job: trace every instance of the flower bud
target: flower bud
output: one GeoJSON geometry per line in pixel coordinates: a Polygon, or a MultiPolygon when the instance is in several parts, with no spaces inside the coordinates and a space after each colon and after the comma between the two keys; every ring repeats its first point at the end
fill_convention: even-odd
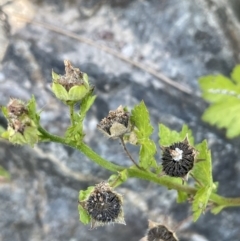
{"type": "Polygon", "coordinates": [[[109,184],[105,182],[104,182],[97,184],[93,190],[91,192],[86,200],[80,203],[88,213],[91,219],[91,224],[92,228],[99,226],[102,226],[109,223],[118,223],[125,224],[123,212],[122,207],[122,196],[119,194],[113,191],[109,184]]]}
{"type": "Polygon", "coordinates": [[[185,178],[189,172],[193,168],[196,155],[197,155],[197,151],[190,145],[187,137],[181,142],[179,142],[175,143],[168,147],[161,147],[162,151],[163,151],[162,156],[162,164],[164,173],[165,173],[170,176],[174,177],[178,177],[185,178]]]}
{"type": "Polygon", "coordinates": [[[64,60],[65,70],[65,75],[59,75],[52,71],[52,80],[53,78],[52,89],[53,93],[55,94],[57,98],[65,102],[76,102],[82,100],[91,89],[89,85],[88,78],[87,74],[81,72],[78,68],[74,68],[68,60],[64,60]]]}
{"type": "Polygon", "coordinates": [[[101,122],[97,125],[98,129],[111,138],[117,138],[122,136],[125,134],[130,132],[131,130],[130,117],[129,112],[125,111],[123,107],[121,105],[114,111],[109,111],[109,112],[108,116],[101,120],[101,122]]]}

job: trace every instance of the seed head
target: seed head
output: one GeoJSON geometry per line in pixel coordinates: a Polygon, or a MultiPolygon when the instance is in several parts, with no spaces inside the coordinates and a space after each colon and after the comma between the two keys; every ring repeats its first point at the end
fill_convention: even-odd
{"type": "Polygon", "coordinates": [[[25,127],[29,124],[25,117],[27,116],[28,112],[26,105],[23,101],[13,98],[11,98],[7,106],[7,112],[8,126],[14,130],[15,132],[19,132],[22,134],[23,134],[25,127]]]}
{"type": "Polygon", "coordinates": [[[139,241],[178,241],[178,239],[173,231],[172,231],[166,226],[159,223],[154,222],[150,220],[149,221],[149,228],[147,232],[147,233],[148,234],[139,241]]]}
{"type": "Polygon", "coordinates": [[[78,68],[74,68],[68,60],[64,60],[65,70],[65,75],[59,75],[52,71],[52,76],[53,82],[51,87],[53,92],[56,96],[59,99],[65,102],[70,102],[68,101],[76,102],[82,100],[92,89],[89,85],[88,78],[87,74],[81,72],[78,68]]]}
{"type": "Polygon", "coordinates": [[[7,139],[14,144],[29,144],[33,146],[38,140],[38,132],[37,127],[32,117],[35,114],[32,100],[25,104],[23,101],[17,99],[11,98],[7,106],[5,107],[1,107],[1,109],[8,122],[8,127],[6,131],[2,133],[2,137],[7,139]]]}
{"type": "Polygon", "coordinates": [[[130,116],[128,112],[124,110],[124,109],[121,105],[114,111],[109,111],[109,112],[108,116],[101,120],[101,122],[97,125],[98,129],[111,138],[116,138],[120,137],[129,132],[130,132],[131,128],[131,126],[129,118],[130,116]]]}
{"type": "Polygon", "coordinates": [[[85,202],[85,208],[89,214],[91,218],[92,227],[101,226],[110,223],[120,223],[125,224],[123,212],[122,207],[122,196],[119,194],[113,191],[109,184],[105,182],[96,185],[94,189],[85,202]]]}
{"type": "Polygon", "coordinates": [[[65,75],[61,76],[60,75],[58,80],[57,78],[57,82],[60,84],[68,91],[74,86],[78,85],[82,85],[84,84],[83,77],[83,72],[81,72],[78,68],[74,68],[71,64],[70,61],[66,60],[64,61],[65,69],[65,75]]]}
{"type": "Polygon", "coordinates": [[[168,147],[161,147],[162,151],[163,151],[162,156],[162,161],[163,171],[168,175],[174,177],[179,177],[183,178],[186,177],[189,172],[193,167],[195,159],[195,158],[197,154],[196,150],[190,145],[187,137],[181,142],[179,142],[175,143],[168,147]]]}
{"type": "Polygon", "coordinates": [[[147,235],[147,241],[178,241],[177,237],[176,237],[175,233],[170,230],[169,229],[169,228],[161,224],[153,222],[150,219],[149,221],[149,229],[147,235]]]}
{"type": "Polygon", "coordinates": [[[28,112],[26,107],[24,103],[20,100],[13,98],[11,98],[7,106],[8,116],[11,118],[15,118],[19,117],[23,114],[28,112]]]}

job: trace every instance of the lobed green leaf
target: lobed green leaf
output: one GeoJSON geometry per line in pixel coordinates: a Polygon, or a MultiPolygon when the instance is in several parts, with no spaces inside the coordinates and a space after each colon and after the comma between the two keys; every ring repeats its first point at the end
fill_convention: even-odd
{"type": "Polygon", "coordinates": [[[153,128],[150,122],[150,118],[148,110],[143,101],[142,100],[140,104],[135,106],[131,113],[131,121],[137,128],[140,133],[141,131],[142,136],[145,137],[149,137],[153,132],[153,128]]]}
{"type": "Polygon", "coordinates": [[[150,136],[153,132],[153,128],[150,122],[150,118],[148,110],[143,101],[142,100],[140,104],[135,106],[131,113],[131,123],[137,128],[133,131],[135,132],[135,137],[137,137],[137,142],[140,146],[139,163],[139,165],[145,169],[152,167],[157,168],[157,164],[155,159],[154,156],[156,152],[156,146],[154,142],[149,138],[150,136]]]}
{"type": "Polygon", "coordinates": [[[198,152],[197,159],[201,159],[201,161],[200,161],[195,164],[193,169],[191,173],[196,181],[200,187],[194,197],[194,199],[192,207],[193,212],[194,220],[195,221],[199,218],[201,214],[206,208],[210,195],[211,194],[213,189],[216,185],[213,183],[212,172],[211,152],[208,149],[207,142],[205,139],[204,141],[196,146],[196,148],[198,152]]]}
{"type": "Polygon", "coordinates": [[[205,111],[202,117],[202,119],[212,125],[215,125],[219,128],[226,128],[227,132],[226,133],[227,137],[232,138],[237,136],[240,135],[240,99],[239,99],[232,97],[228,97],[214,104],[207,109],[205,111]]]}
{"type": "Polygon", "coordinates": [[[177,142],[183,141],[183,140],[187,135],[188,137],[189,142],[192,146],[194,143],[194,139],[192,133],[192,132],[188,127],[187,125],[183,125],[181,132],[178,132],[170,129],[164,125],[163,124],[159,124],[159,145],[162,146],[169,146],[177,142]]]}
{"type": "Polygon", "coordinates": [[[212,125],[216,125],[218,128],[227,128],[227,137],[232,138],[240,135],[240,64],[234,68],[234,69],[231,75],[232,80],[222,75],[213,76],[213,75],[203,77],[199,79],[199,84],[202,91],[202,97],[206,100],[213,104],[205,110],[202,119],[212,125]]]}
{"type": "Polygon", "coordinates": [[[205,186],[199,189],[198,190],[194,197],[194,200],[192,205],[193,215],[193,220],[196,222],[200,216],[205,210],[211,193],[212,187],[210,186],[205,186]]]}

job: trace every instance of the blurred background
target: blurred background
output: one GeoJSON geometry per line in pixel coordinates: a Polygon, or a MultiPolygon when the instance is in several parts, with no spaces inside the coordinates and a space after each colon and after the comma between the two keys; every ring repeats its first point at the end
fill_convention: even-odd
{"type": "MultiPolygon", "coordinates": [[[[226,139],[224,130],[219,130],[201,121],[201,116],[207,105],[201,98],[197,80],[200,76],[220,73],[229,75],[234,66],[240,62],[240,0],[70,0],[66,1],[50,0],[0,0],[0,105],[6,105],[11,97],[27,100],[34,94],[38,104],[38,110],[42,109],[41,122],[46,129],[55,134],[62,135],[69,124],[68,109],[54,97],[50,89],[52,68],[57,73],[64,74],[63,60],[68,59],[75,66],[87,73],[98,97],[85,122],[86,142],[98,153],[112,162],[127,166],[131,164],[118,141],[107,140],[96,128],[97,123],[112,109],[116,109],[120,104],[131,108],[143,99],[150,111],[151,121],[155,128],[153,139],[158,142],[158,122],[180,131],[183,124],[187,124],[193,131],[196,144],[206,138],[212,151],[214,180],[219,182],[218,194],[230,197],[240,196],[240,138],[230,140],[226,139]]],[[[191,215],[191,204],[176,204],[176,192],[141,180],[131,179],[116,190],[124,196],[124,207],[126,226],[116,224],[92,230],[78,221],[78,191],[103,180],[107,180],[111,173],[102,169],[75,150],[58,144],[46,143],[37,145],[33,149],[29,147],[13,146],[0,139],[0,163],[11,175],[11,181],[0,180],[0,241],[125,241],[137,241],[146,234],[148,218],[158,222],[163,215],[176,224],[191,215]]],[[[240,212],[239,207],[223,210],[217,217],[208,212],[195,223],[188,221],[176,232],[181,241],[240,241],[240,212]]],[[[138,157],[138,148],[127,146],[136,159],[138,157]]],[[[6,122],[0,113],[0,124],[6,128],[6,122]]],[[[161,162],[158,151],[157,160],[161,162]]]]}

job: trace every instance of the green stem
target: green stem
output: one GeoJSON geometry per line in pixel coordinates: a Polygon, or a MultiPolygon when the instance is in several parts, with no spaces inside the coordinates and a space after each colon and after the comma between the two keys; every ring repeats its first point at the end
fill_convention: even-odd
{"type": "MultiPolygon", "coordinates": [[[[128,177],[137,178],[143,179],[158,184],[162,185],[168,188],[169,189],[174,189],[178,191],[180,191],[193,195],[199,190],[195,188],[190,186],[180,184],[173,180],[175,179],[167,176],[158,177],[152,173],[146,172],[136,169],[128,169],[128,177]]],[[[223,197],[215,193],[211,193],[209,200],[218,205],[221,205],[225,207],[233,207],[240,206],[240,198],[229,198],[223,197]]]]}
{"type": "MultiPolygon", "coordinates": [[[[48,139],[48,140],[66,145],[76,149],[83,153],[86,156],[97,164],[106,169],[113,172],[120,172],[127,168],[121,166],[112,163],[106,160],[93,151],[90,147],[83,143],[76,145],[76,143],[70,143],[66,142],[65,138],[50,134],[50,133],[40,126],[39,126],[38,130],[42,135],[43,137],[48,139]]],[[[172,178],[167,176],[158,177],[156,174],[149,172],[145,170],[141,170],[136,168],[128,168],[127,171],[129,178],[137,178],[146,180],[166,187],[169,189],[173,189],[175,190],[184,192],[188,194],[193,195],[197,192],[198,189],[187,185],[183,185],[178,182],[176,178],[172,178]]],[[[213,192],[210,196],[209,200],[218,205],[221,205],[225,207],[233,207],[240,206],[240,198],[229,198],[223,197],[213,192]]]]}
{"type": "Polygon", "coordinates": [[[43,128],[40,126],[39,125],[38,129],[42,136],[46,138],[50,141],[63,144],[64,145],[66,145],[78,150],[84,154],[86,156],[97,164],[110,171],[114,172],[118,172],[124,170],[125,168],[118,165],[112,163],[106,160],[100,156],[91,149],[85,144],[82,141],[81,143],[77,145],[75,143],[69,142],[71,143],[66,142],[66,139],[55,135],[53,135],[48,132],[43,128]]]}
{"type": "Polygon", "coordinates": [[[72,147],[77,149],[85,155],[90,159],[94,161],[96,163],[104,168],[113,172],[119,172],[124,170],[125,168],[121,166],[114,164],[106,160],[93,151],[92,149],[85,144],[83,143],[79,144],[81,145],[76,146],[72,145],[72,147]]]}
{"type": "Polygon", "coordinates": [[[70,103],[68,105],[69,107],[70,117],[72,127],[74,124],[74,103],[70,103]]]}

